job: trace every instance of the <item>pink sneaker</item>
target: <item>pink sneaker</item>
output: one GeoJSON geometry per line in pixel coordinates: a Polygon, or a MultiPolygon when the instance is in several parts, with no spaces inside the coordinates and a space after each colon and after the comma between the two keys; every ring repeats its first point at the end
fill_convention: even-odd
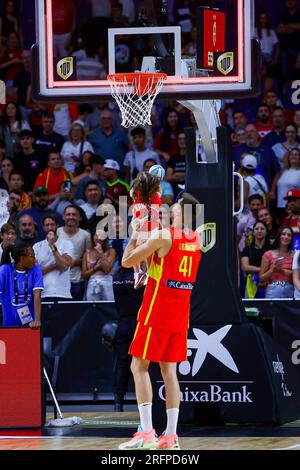
{"type": "Polygon", "coordinates": [[[134,435],[132,439],[124,443],[119,445],[119,450],[131,450],[156,449],[157,445],[157,440],[155,432],[155,430],[153,429],[147,432],[142,432],[140,426],[139,426],[138,430],[134,435]]]}
{"type": "Polygon", "coordinates": [[[147,280],[147,273],[141,270],[139,272],[134,274],[134,288],[137,289],[143,286],[145,281],[147,280]]]}
{"type": "Polygon", "coordinates": [[[180,450],[180,447],[178,438],[177,434],[167,435],[164,433],[160,436],[159,436],[157,445],[157,449],[162,450],[180,450]]]}

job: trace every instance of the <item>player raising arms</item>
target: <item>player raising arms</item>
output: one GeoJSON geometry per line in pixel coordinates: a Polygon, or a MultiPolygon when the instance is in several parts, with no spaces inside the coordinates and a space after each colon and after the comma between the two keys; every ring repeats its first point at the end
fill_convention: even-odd
{"type": "Polygon", "coordinates": [[[133,356],[131,367],[134,378],[136,395],[140,417],[140,427],[131,440],[120,445],[120,450],[139,449],[180,449],[177,434],[176,434],[180,400],[180,390],[177,375],[177,363],[187,359],[187,332],[189,323],[190,299],[196,277],[201,256],[199,235],[195,232],[197,213],[200,204],[190,193],[183,193],[182,198],[172,207],[172,226],[168,229],[156,230],[144,244],[137,246],[138,234],[134,225],[132,236],[123,254],[122,265],[127,268],[132,267],[145,259],[151,258],[148,274],[149,278],[138,317],[138,321],[134,337],[129,352],[133,356]],[[151,382],[148,370],[151,362],[159,362],[165,386],[167,415],[167,429],[157,440],[152,424],[152,399],[153,395],[151,382]]]}
{"type": "MultiPolygon", "coordinates": [[[[137,246],[143,244],[151,235],[151,233],[160,228],[159,209],[162,203],[161,199],[160,178],[149,173],[141,172],[136,177],[133,182],[130,194],[133,200],[133,219],[138,219],[139,223],[139,234],[136,241],[137,246]]],[[[147,261],[146,259],[134,265],[134,278],[135,282],[134,286],[136,289],[142,286],[147,281],[147,261]]]]}

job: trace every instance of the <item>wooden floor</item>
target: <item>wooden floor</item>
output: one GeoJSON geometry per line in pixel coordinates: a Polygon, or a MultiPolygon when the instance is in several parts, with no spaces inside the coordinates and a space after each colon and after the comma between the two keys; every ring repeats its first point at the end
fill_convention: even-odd
{"type": "MultiPolygon", "coordinates": [[[[106,412],[101,414],[93,413],[75,413],[84,419],[84,425],[78,425],[67,428],[45,428],[45,430],[32,432],[4,431],[0,431],[0,450],[116,450],[121,442],[128,440],[128,428],[134,428],[138,418],[136,413],[110,413],[106,412]],[[116,437],[112,437],[112,428],[116,430],[116,437]],[[105,437],[106,430],[110,437],[105,437]],[[121,436],[124,430],[124,437],[121,436]]],[[[227,426],[218,429],[218,436],[208,436],[214,432],[207,428],[199,428],[195,433],[196,437],[180,437],[181,450],[300,450],[300,420],[281,427],[270,426],[270,428],[258,428],[251,427],[251,432],[247,432],[247,427],[227,426]]],[[[64,417],[75,416],[65,412],[64,417]]],[[[49,415],[46,422],[54,417],[49,415]]],[[[189,434],[193,434],[192,430],[189,434]]]]}

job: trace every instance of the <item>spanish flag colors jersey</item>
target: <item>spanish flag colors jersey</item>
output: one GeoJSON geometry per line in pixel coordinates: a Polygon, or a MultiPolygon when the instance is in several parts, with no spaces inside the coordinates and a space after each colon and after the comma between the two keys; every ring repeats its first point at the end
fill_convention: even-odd
{"type": "Polygon", "coordinates": [[[138,316],[138,322],[145,326],[149,326],[161,331],[172,332],[180,332],[188,329],[190,308],[190,298],[198,270],[199,263],[201,258],[200,245],[200,237],[196,232],[190,231],[188,235],[178,228],[171,227],[170,231],[172,238],[172,248],[166,256],[161,258],[155,253],[152,257],[148,272],[149,277],[142,304],[138,316]]]}

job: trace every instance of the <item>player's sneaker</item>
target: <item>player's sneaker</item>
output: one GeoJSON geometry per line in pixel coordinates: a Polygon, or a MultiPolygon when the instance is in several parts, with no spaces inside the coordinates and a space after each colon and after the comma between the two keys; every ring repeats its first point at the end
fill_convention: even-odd
{"type": "Polygon", "coordinates": [[[156,449],[157,447],[157,440],[155,430],[153,429],[147,432],[142,431],[140,426],[139,425],[138,431],[134,434],[133,438],[128,441],[124,443],[119,445],[119,450],[143,450],[156,449]]]}
{"type": "Polygon", "coordinates": [[[134,288],[137,289],[143,286],[144,282],[147,278],[147,273],[141,270],[139,272],[135,273],[134,274],[134,288]]]}
{"type": "Polygon", "coordinates": [[[162,450],[180,450],[180,447],[178,438],[177,434],[167,435],[166,436],[165,432],[160,436],[159,436],[157,445],[157,449],[162,450]]]}

